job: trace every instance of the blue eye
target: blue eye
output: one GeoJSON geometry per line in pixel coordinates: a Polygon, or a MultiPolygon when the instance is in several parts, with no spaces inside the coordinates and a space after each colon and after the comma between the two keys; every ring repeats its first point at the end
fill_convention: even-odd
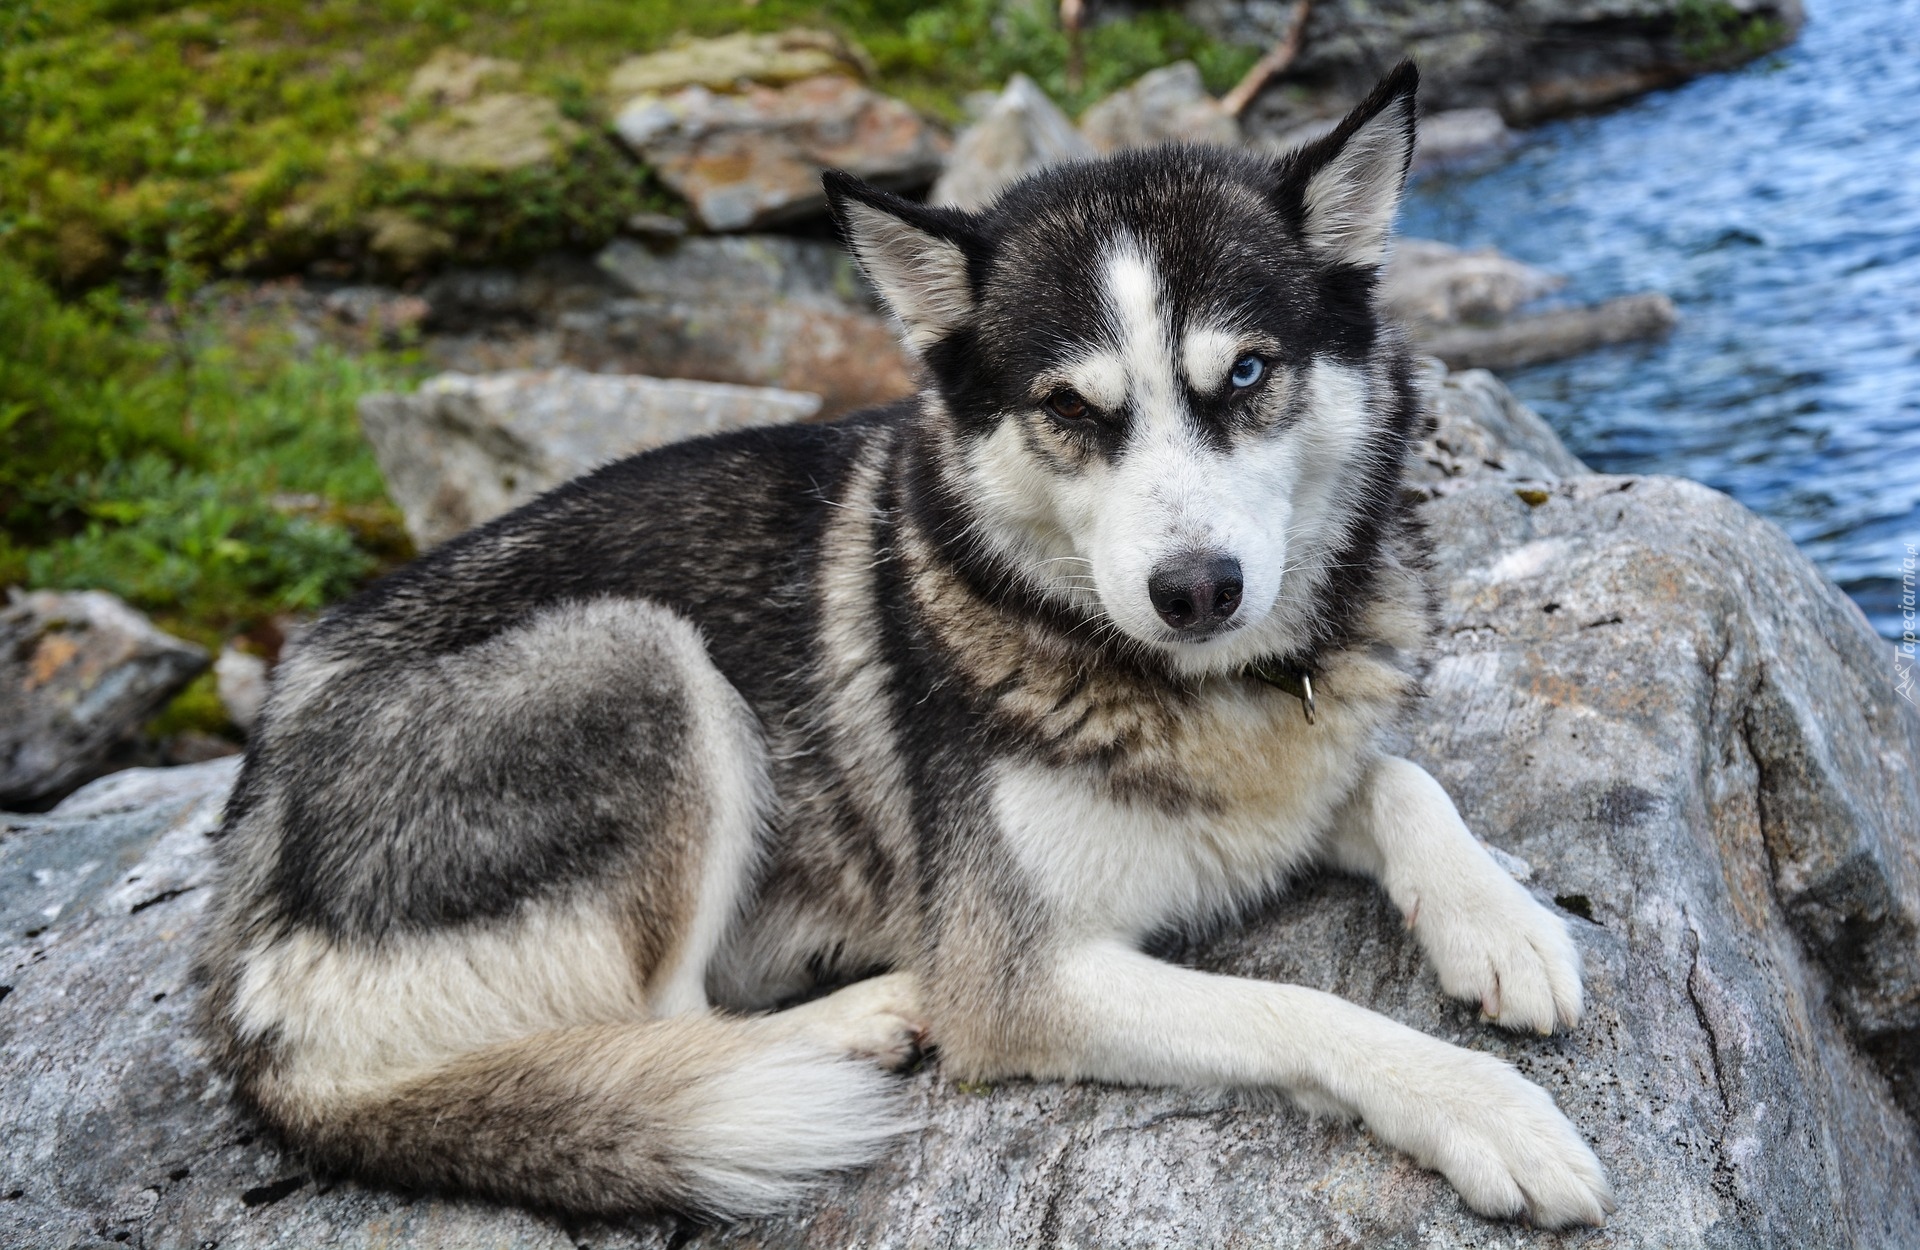
{"type": "Polygon", "coordinates": [[[1248,355],[1236,362],[1229,380],[1235,389],[1243,389],[1251,386],[1258,382],[1264,374],[1265,366],[1263,360],[1257,356],[1248,355]]]}

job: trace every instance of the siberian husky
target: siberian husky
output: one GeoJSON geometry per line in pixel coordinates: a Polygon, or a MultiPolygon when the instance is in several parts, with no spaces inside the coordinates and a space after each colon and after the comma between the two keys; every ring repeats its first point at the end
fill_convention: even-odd
{"type": "Polygon", "coordinates": [[[916,399],[833,423],[752,430],[670,446],[608,466],[434,551],[325,618],[281,671],[221,832],[222,880],[202,952],[206,1033],[244,1100],[310,1158],[370,1178],[593,1213],[667,1206],[727,1217],[776,1209],[825,1172],[870,1161],[902,1126],[889,1069],[930,1041],[945,1075],[1279,1089],[1310,1108],[1350,1117],[1449,1180],[1473,1210],[1553,1226],[1600,1222],[1612,1203],[1600,1163],[1546,1094],[1494,1057],[1445,1044],[1321,991],[1184,970],[1142,953],[1151,936],[1231,916],[1316,862],[1373,876],[1404,915],[1446,993],[1475,1001],[1499,1026],[1544,1033],[1579,1021],[1581,965],[1566,928],[1490,859],[1431,776],[1377,744],[1413,694],[1431,614],[1421,535],[1399,492],[1419,414],[1403,343],[1380,319],[1375,292],[1412,146],[1416,71],[1403,65],[1328,136],[1283,158],[1175,146],[1041,172],[978,214],[929,208],[829,174],[836,223],[924,367],[916,399]]]}

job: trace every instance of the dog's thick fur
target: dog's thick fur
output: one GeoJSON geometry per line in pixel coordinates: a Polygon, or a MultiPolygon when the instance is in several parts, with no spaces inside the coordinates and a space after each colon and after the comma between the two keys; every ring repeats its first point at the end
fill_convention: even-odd
{"type": "Polygon", "coordinates": [[[1545,1032],[1579,1018],[1579,963],[1564,926],[1495,865],[1427,774],[1375,745],[1407,703],[1430,621],[1421,540],[1397,487],[1418,414],[1404,349],[1375,314],[1374,289],[1412,147],[1414,74],[1404,66],[1329,137],[1281,160],[1178,147],[1052,171],[1020,183],[982,215],[927,209],[830,175],[836,220],[924,363],[928,385],[915,401],[832,424],[757,430],[681,444],[617,463],[442,547],[325,618],[280,672],[221,835],[222,877],[204,953],[208,1035],[246,1102],[319,1161],[375,1178],[597,1213],[670,1205],[724,1216],[772,1209],[821,1172],[869,1160],[900,1126],[883,1072],[930,1034],[946,1074],[1281,1088],[1308,1106],[1350,1116],[1448,1178],[1476,1210],[1554,1225],[1601,1220],[1610,1200],[1598,1162],[1545,1094],[1494,1058],[1441,1043],[1322,992],[1182,970],[1141,953],[1155,935],[1233,915],[1304,865],[1324,861],[1378,878],[1438,970],[1440,985],[1508,1027],[1545,1032]],[[1315,724],[1298,696],[1253,671],[1312,682],[1315,724]],[[868,977],[784,1011],[817,987],[868,977]]]}

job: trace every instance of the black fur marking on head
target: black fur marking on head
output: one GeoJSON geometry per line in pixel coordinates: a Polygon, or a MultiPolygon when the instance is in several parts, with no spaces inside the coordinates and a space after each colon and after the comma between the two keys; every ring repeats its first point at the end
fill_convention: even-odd
{"type": "MultiPolygon", "coordinates": [[[[1173,145],[1044,170],[1015,183],[989,208],[970,215],[912,205],[839,174],[828,176],[829,194],[836,206],[857,203],[895,215],[917,232],[949,242],[966,256],[969,312],[920,350],[949,427],[961,442],[987,437],[1005,420],[1045,421],[1035,382],[1090,350],[1119,350],[1104,302],[1104,265],[1116,245],[1136,247],[1156,272],[1161,308],[1175,343],[1186,330],[1205,324],[1275,344],[1267,361],[1272,383],[1299,376],[1316,360],[1363,369],[1377,388],[1356,515],[1312,617],[1319,626],[1313,649],[1339,646],[1351,635],[1368,605],[1382,538],[1405,521],[1397,484],[1418,413],[1404,346],[1382,323],[1376,306],[1377,264],[1357,262],[1372,237],[1369,217],[1344,234],[1329,233],[1327,204],[1392,215],[1410,158],[1417,72],[1403,63],[1327,137],[1278,159],[1215,148],[1173,145]],[[1322,174],[1319,217],[1310,210],[1307,188],[1322,174]]],[[[1102,632],[1040,592],[979,542],[965,484],[947,457],[929,453],[914,460],[916,517],[970,587],[1003,609],[1066,633],[1094,637],[1102,632]]],[[[1227,394],[1198,392],[1182,373],[1186,409],[1201,437],[1220,449],[1259,432],[1227,394]]],[[[1130,413],[1123,409],[1051,434],[1064,445],[1109,459],[1123,453],[1130,413]]],[[[1285,408],[1265,424],[1285,424],[1285,408]]]]}

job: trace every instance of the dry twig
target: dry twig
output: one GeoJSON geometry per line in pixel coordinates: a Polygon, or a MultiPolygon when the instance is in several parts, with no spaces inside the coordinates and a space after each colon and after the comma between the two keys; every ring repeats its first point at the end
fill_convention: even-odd
{"type": "MultiPolygon", "coordinates": [[[[1264,55],[1220,101],[1221,107],[1228,115],[1237,117],[1270,82],[1289,68],[1300,51],[1310,7],[1310,0],[1296,0],[1286,34],[1282,41],[1264,55]]],[[[1071,0],[1063,0],[1063,7],[1071,0]]]]}
{"type": "Polygon", "coordinates": [[[1060,0],[1060,21],[1068,42],[1068,61],[1066,69],[1067,86],[1072,91],[1079,91],[1083,82],[1082,30],[1085,14],[1085,0],[1060,0]]]}

